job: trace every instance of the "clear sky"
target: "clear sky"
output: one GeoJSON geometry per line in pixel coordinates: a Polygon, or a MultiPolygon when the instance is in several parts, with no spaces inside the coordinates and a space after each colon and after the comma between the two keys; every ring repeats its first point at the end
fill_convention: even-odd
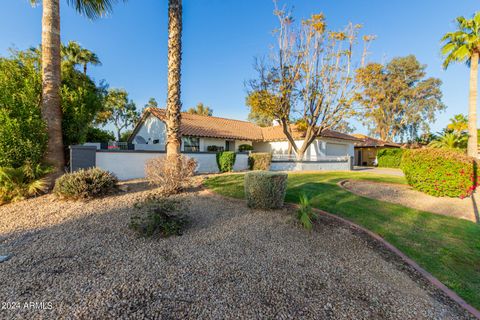
{"type": "MultiPolygon", "coordinates": [[[[267,55],[274,40],[271,32],[277,25],[272,13],[273,5],[272,0],[184,0],[183,70],[182,97],[184,108],[192,107],[198,102],[202,102],[214,109],[214,115],[246,120],[248,112],[245,102],[244,81],[255,76],[252,66],[254,57],[267,55]]],[[[378,35],[377,39],[371,47],[369,61],[380,61],[410,54],[416,55],[420,62],[428,65],[428,75],[440,78],[443,82],[444,103],[449,108],[439,116],[432,130],[437,131],[444,127],[451,116],[457,113],[467,113],[469,69],[463,65],[453,65],[447,72],[441,69],[440,38],[444,33],[454,28],[454,18],[460,15],[471,16],[480,6],[476,0],[408,0],[396,1],[374,0],[365,1],[351,0],[283,0],[282,4],[294,6],[296,19],[304,18],[313,13],[325,12],[328,25],[335,28],[343,26],[350,21],[363,24],[365,33],[378,35]]],[[[61,31],[62,41],[75,40],[98,55],[104,65],[90,68],[90,73],[97,81],[104,79],[113,87],[125,88],[141,110],[150,97],[155,97],[161,106],[166,99],[167,55],[167,0],[131,0],[117,5],[113,14],[106,18],[92,21],[78,15],[62,0],[61,31]]],[[[41,7],[32,8],[27,0],[2,0],[0,15],[0,55],[6,55],[10,47],[22,49],[38,45],[41,40],[41,7]]],[[[363,128],[355,122],[356,131],[364,132],[363,128]]]]}

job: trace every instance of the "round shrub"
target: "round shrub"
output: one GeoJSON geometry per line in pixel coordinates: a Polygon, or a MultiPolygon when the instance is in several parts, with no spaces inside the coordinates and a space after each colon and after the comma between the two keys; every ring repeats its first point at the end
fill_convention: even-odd
{"type": "Polygon", "coordinates": [[[477,164],[474,159],[458,151],[442,149],[428,149],[405,150],[402,159],[402,169],[409,184],[415,189],[433,196],[462,197],[470,196],[477,186],[477,164]]]}
{"type": "Polygon", "coordinates": [[[378,151],[377,155],[378,163],[378,167],[395,168],[400,168],[404,149],[396,148],[394,149],[382,149],[378,151]]]}
{"type": "Polygon", "coordinates": [[[249,151],[253,150],[253,146],[248,144],[243,144],[238,147],[239,152],[242,152],[249,151]]]}
{"type": "Polygon", "coordinates": [[[248,159],[248,162],[250,170],[269,170],[272,158],[272,154],[270,153],[251,153],[248,159]]]}
{"type": "Polygon", "coordinates": [[[254,171],[246,173],[245,178],[244,186],[247,205],[252,208],[267,209],[275,209],[283,207],[286,190],[288,174],[283,173],[264,171],[254,171]]]}
{"type": "Polygon", "coordinates": [[[218,168],[220,172],[228,172],[233,171],[233,167],[235,163],[236,157],[236,156],[235,152],[229,151],[223,151],[216,154],[216,159],[218,168]]]}
{"type": "Polygon", "coordinates": [[[67,199],[86,199],[103,196],[115,190],[117,185],[118,179],[114,174],[97,168],[91,168],[93,169],[81,170],[66,174],[57,179],[53,191],[56,196],[67,199]]]}

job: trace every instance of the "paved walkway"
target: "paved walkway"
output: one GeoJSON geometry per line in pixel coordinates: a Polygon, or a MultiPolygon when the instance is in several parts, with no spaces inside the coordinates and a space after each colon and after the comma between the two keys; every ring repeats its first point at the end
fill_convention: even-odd
{"type": "Polygon", "coordinates": [[[356,166],[355,168],[354,166],[354,171],[364,172],[376,174],[382,174],[400,176],[404,176],[403,172],[399,169],[389,168],[367,167],[364,167],[356,166]]]}

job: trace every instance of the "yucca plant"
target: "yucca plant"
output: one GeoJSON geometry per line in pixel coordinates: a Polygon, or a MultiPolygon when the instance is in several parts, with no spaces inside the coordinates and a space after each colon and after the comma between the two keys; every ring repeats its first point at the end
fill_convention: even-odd
{"type": "Polygon", "coordinates": [[[43,177],[53,169],[42,167],[40,164],[34,165],[27,163],[19,168],[5,167],[0,167],[0,204],[4,204],[10,202],[20,201],[32,196],[42,193],[48,186],[47,182],[43,177]]]}
{"type": "Polygon", "coordinates": [[[312,229],[313,225],[313,221],[317,219],[318,216],[316,212],[313,211],[311,203],[311,200],[305,193],[301,194],[299,200],[300,206],[297,215],[297,217],[299,221],[305,229],[310,230],[312,229]]]}

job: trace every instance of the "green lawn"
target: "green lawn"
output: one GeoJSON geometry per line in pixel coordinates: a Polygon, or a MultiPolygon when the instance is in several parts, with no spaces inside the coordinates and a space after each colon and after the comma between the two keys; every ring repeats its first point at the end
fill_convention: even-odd
{"type": "MultiPolygon", "coordinates": [[[[299,195],[303,192],[312,197],[313,206],[348,219],[378,234],[402,251],[475,307],[480,309],[480,225],[464,220],[429,213],[355,195],[339,187],[337,183],[344,179],[356,179],[398,183],[406,183],[403,177],[373,175],[368,173],[346,172],[328,172],[311,174],[289,174],[286,201],[294,203],[298,201],[299,195]]],[[[233,174],[213,177],[205,181],[206,186],[216,192],[223,195],[238,198],[244,198],[243,185],[244,174],[233,174]]]]}

